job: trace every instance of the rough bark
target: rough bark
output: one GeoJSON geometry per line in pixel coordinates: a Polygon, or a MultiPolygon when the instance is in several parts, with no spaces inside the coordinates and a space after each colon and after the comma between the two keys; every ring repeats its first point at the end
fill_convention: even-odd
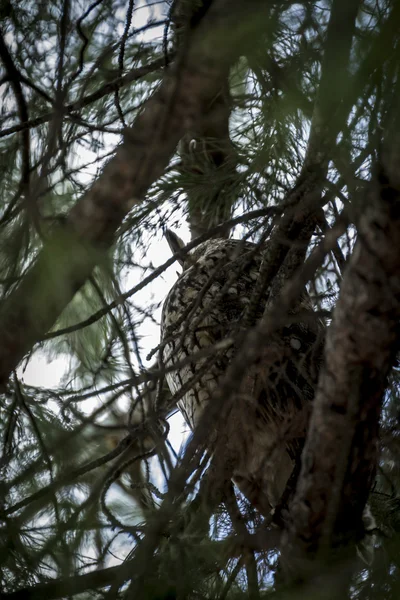
{"type": "Polygon", "coordinates": [[[117,229],[131,208],[142,201],[149,187],[162,173],[183,134],[195,125],[220,87],[221,76],[236,57],[245,50],[246,45],[262,28],[264,3],[260,0],[254,0],[244,3],[238,1],[216,0],[202,21],[193,32],[184,53],[178,57],[174,67],[167,72],[158,90],[149,100],[132,127],[126,130],[124,141],[92,187],[77,203],[68,216],[66,226],[48,239],[32,267],[19,285],[3,303],[0,314],[0,336],[2,340],[0,351],[0,385],[4,385],[10,373],[29,350],[53,325],[59,315],[90,274],[93,268],[112,243],[117,229]]]}
{"type": "Polygon", "coordinates": [[[386,387],[388,374],[398,348],[400,309],[400,210],[399,139],[393,139],[382,155],[379,172],[360,211],[357,243],[346,270],[332,325],[329,329],[325,351],[325,365],[321,373],[302,461],[302,467],[285,534],[282,543],[282,563],[288,580],[302,581],[315,579],[317,585],[321,561],[332,560],[332,548],[345,546],[350,542],[357,542],[363,534],[362,513],[373,481],[377,454],[378,426],[382,400],[386,387]]]}

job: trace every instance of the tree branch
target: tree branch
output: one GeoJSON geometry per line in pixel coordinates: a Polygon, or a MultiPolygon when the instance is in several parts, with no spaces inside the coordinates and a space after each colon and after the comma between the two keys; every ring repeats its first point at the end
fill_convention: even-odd
{"type": "MultiPolygon", "coordinates": [[[[164,67],[164,59],[160,58],[155,60],[150,64],[132,69],[125,75],[117,78],[103,85],[98,89],[90,94],[73,102],[65,107],[66,115],[73,114],[81,109],[127,85],[139,79],[164,67]]],[[[0,138],[5,137],[26,129],[32,129],[54,119],[54,112],[52,111],[28,120],[23,123],[5,129],[0,132],[0,138]]],[[[24,78],[20,80],[28,85],[32,85],[24,78]]],[[[47,101],[54,102],[52,98],[47,98],[47,101]]]]}
{"type": "Polygon", "coordinates": [[[399,341],[400,297],[400,224],[399,129],[398,123],[390,126],[389,132],[393,131],[391,145],[386,143],[376,179],[371,185],[359,222],[357,242],[344,276],[340,297],[335,310],[332,325],[328,333],[325,354],[325,365],[321,373],[302,461],[302,467],[282,546],[283,564],[287,579],[301,581],[313,576],[333,547],[342,547],[350,542],[357,542],[364,534],[362,514],[374,477],[377,454],[378,426],[382,401],[389,371],[393,364],[399,341]]]}
{"type": "Polygon", "coordinates": [[[142,202],[149,187],[162,173],[184,133],[196,124],[219,88],[221,75],[238,55],[244,50],[246,44],[262,27],[262,10],[265,4],[260,0],[252,0],[244,5],[238,1],[219,0],[214,3],[204,19],[194,31],[189,47],[173,69],[167,73],[159,89],[149,100],[132,127],[126,130],[124,141],[92,187],[72,209],[63,228],[49,238],[33,266],[20,284],[3,303],[0,315],[0,335],[3,342],[0,349],[0,384],[4,385],[10,373],[26,353],[49,329],[114,241],[116,231],[131,208],[142,202]],[[229,30],[229,40],[225,34],[229,30]]]}
{"type": "MultiPolygon", "coordinates": [[[[53,600],[82,593],[88,590],[92,590],[112,585],[116,582],[124,583],[133,577],[134,573],[132,569],[135,559],[130,559],[117,566],[94,571],[81,575],[76,575],[69,578],[58,579],[7,593],[0,593],[0,600],[43,600],[53,600]]],[[[239,557],[245,552],[266,552],[276,548],[278,541],[278,531],[261,531],[253,534],[241,535],[233,535],[221,541],[212,542],[217,549],[216,555],[232,558],[239,557]]]]}

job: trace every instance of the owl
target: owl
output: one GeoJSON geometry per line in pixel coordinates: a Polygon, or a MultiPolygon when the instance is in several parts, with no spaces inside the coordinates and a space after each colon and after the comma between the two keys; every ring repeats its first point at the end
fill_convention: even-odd
{"type": "MultiPolygon", "coordinates": [[[[305,291],[298,305],[288,317],[285,325],[266,339],[258,360],[248,368],[241,385],[233,397],[223,424],[224,432],[222,447],[212,435],[212,451],[221,453],[233,466],[233,481],[252,505],[264,515],[268,515],[278,505],[293,469],[304,439],[309,411],[322,359],[325,326],[313,312],[310,298],[305,291]]],[[[230,239],[210,239],[181,257],[182,273],[170,291],[163,305],[161,328],[161,363],[167,370],[166,379],[171,392],[178,398],[178,406],[190,428],[195,431],[203,411],[207,410],[234,354],[240,352],[240,332],[252,325],[246,317],[252,313],[255,322],[262,317],[269,295],[269,289],[264,290],[256,309],[249,312],[249,306],[254,307],[254,292],[265,247],[248,242],[230,239]]],[[[166,236],[174,253],[180,253],[184,243],[170,230],[166,236]]]]}

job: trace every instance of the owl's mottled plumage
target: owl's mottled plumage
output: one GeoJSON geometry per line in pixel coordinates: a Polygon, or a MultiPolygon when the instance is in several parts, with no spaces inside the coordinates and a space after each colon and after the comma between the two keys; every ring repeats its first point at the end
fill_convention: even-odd
{"type": "MultiPolygon", "coordinates": [[[[293,468],[296,451],[304,435],[307,419],[306,407],[312,398],[322,355],[323,324],[313,314],[304,322],[299,321],[295,312],[288,321],[288,325],[267,339],[258,362],[249,367],[240,388],[234,396],[227,421],[224,425],[224,447],[217,450],[225,453],[234,464],[233,479],[250,502],[264,514],[268,513],[279,501],[293,468]]],[[[261,263],[261,249],[254,244],[235,240],[212,239],[198,246],[183,261],[184,270],[165,300],[162,317],[163,364],[168,366],[185,361],[183,365],[166,375],[172,394],[184,393],[177,403],[189,426],[195,429],[234,353],[241,350],[235,346],[234,340],[242,325],[244,312],[251,299],[261,263]],[[192,362],[189,357],[209,348],[210,354],[192,362]],[[213,347],[224,340],[231,340],[231,344],[213,352],[213,347]]],[[[263,296],[255,317],[261,318],[267,299],[268,289],[263,296]]],[[[311,310],[310,300],[305,293],[298,310],[311,310]]]]}

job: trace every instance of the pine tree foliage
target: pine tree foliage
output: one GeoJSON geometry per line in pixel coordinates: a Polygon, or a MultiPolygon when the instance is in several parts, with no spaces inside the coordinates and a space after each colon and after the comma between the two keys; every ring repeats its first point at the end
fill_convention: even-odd
{"type": "MultiPolygon", "coordinates": [[[[395,0],[273,0],[159,0],[70,0],[41,2],[6,0],[0,4],[0,461],[0,598],[155,599],[323,598],[396,599],[400,590],[400,483],[398,329],[400,314],[400,4],[395,0]],[[215,458],[205,451],[201,430],[177,442],[172,434],[177,398],[166,384],[159,333],[162,304],[179,271],[179,260],[202,242],[219,236],[254,242],[260,253],[269,239],[257,285],[270,296],[263,319],[247,321],[233,368],[252,361],[276,323],[282,323],[306,286],[319,318],[329,325],[324,368],[316,393],[301,469],[277,517],[261,515],[232,484],[218,486],[215,458]],[[359,522],[367,498],[376,522],[373,561],[367,565],[355,555],[355,522],[359,522]],[[56,386],[33,385],[25,371],[45,356],[48,372],[61,360],[64,370],[56,386]],[[172,228],[189,243],[173,257],[166,251],[165,231],[172,228]],[[332,530],[342,536],[339,551],[327,533],[333,517],[332,530]]],[[[227,399],[235,393],[233,372],[220,385],[227,399]]]]}

